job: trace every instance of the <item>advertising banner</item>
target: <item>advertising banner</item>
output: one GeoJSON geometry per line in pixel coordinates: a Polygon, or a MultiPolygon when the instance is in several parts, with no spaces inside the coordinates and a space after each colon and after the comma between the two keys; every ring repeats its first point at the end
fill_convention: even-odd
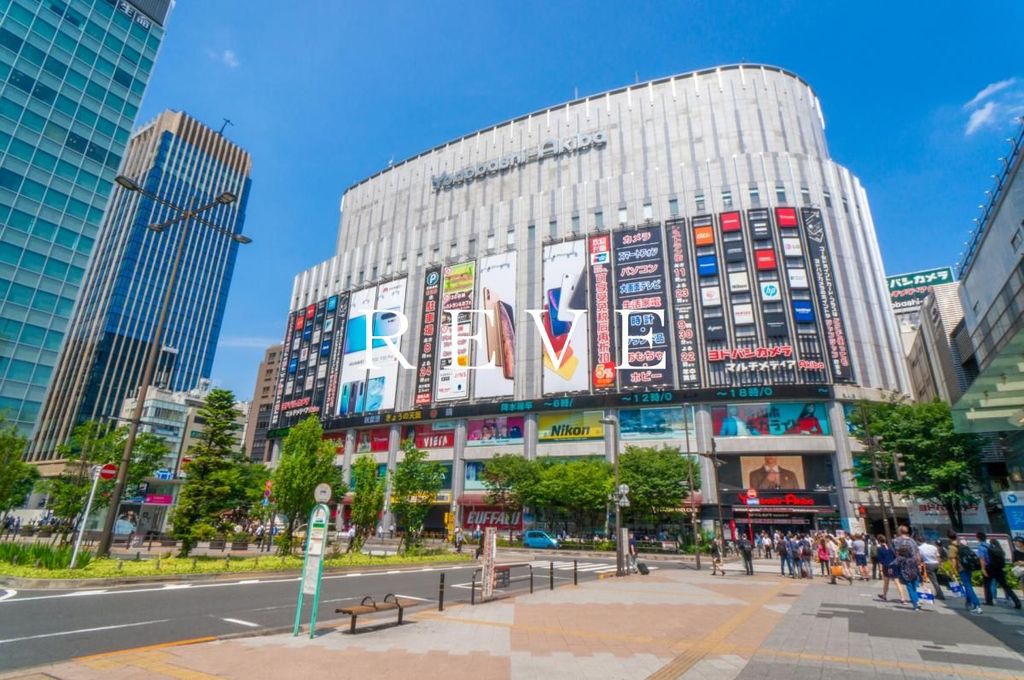
{"type": "Polygon", "coordinates": [[[801,215],[808,241],[811,274],[817,294],[820,314],[833,378],[836,382],[854,382],[853,368],[850,360],[847,336],[841,312],[828,242],[820,210],[813,208],[801,208],[801,215]]]}
{"type": "Polygon", "coordinates": [[[523,445],[524,420],[523,416],[497,416],[492,418],[472,419],[467,421],[467,446],[508,445],[523,445]]]}
{"type": "Polygon", "coordinates": [[[1024,536],[1024,492],[1018,491],[1005,491],[1000,493],[1006,519],[1010,535],[1015,538],[1016,537],[1024,536]]]}
{"type": "Polygon", "coordinates": [[[464,491],[475,491],[486,490],[487,486],[484,481],[484,470],[486,465],[486,461],[464,461],[465,472],[464,491]]]}
{"type": "Polygon", "coordinates": [[[490,527],[501,530],[521,530],[523,526],[523,516],[521,511],[510,511],[506,514],[502,508],[495,506],[472,506],[464,510],[465,515],[464,524],[467,528],[473,530],[490,527]]]}
{"type": "Polygon", "coordinates": [[[555,355],[560,355],[561,359],[549,356],[541,342],[543,370],[543,394],[587,391],[589,387],[589,320],[586,313],[586,279],[587,245],[586,238],[544,246],[542,262],[543,270],[542,330],[555,355]],[[572,322],[575,316],[580,317],[573,330],[572,322]],[[584,314],[576,314],[575,310],[583,310],[584,314]]]}
{"type": "Polygon", "coordinates": [[[483,366],[492,361],[496,367],[492,369],[481,369],[474,371],[474,397],[481,398],[512,396],[514,392],[515,358],[517,331],[515,323],[517,310],[516,295],[517,254],[513,251],[489,256],[479,260],[478,273],[478,295],[475,309],[490,312],[490,318],[480,315],[477,322],[484,325],[485,343],[476,343],[474,366],[483,366]]]}
{"type": "Polygon", "coordinates": [[[337,411],[340,415],[353,415],[366,412],[367,394],[367,371],[370,352],[366,345],[367,335],[367,324],[371,322],[370,317],[376,301],[377,287],[372,287],[353,292],[350,299],[350,311],[346,326],[344,345],[344,353],[340,378],[341,388],[337,411]]]}
{"type": "Polygon", "coordinates": [[[289,374],[288,370],[290,363],[290,353],[294,335],[297,313],[291,313],[288,318],[281,359],[278,368],[278,375],[271,417],[271,427],[279,427],[281,404],[284,398],[289,374]]]}
{"type": "Polygon", "coordinates": [[[951,283],[955,280],[951,267],[925,270],[887,277],[892,309],[898,311],[911,311],[919,308],[933,286],[947,283],[951,283]]]}
{"type": "MultiPolygon", "coordinates": [[[[680,388],[696,386],[699,380],[697,359],[694,304],[693,297],[694,293],[685,232],[685,220],[675,220],[667,223],[668,259],[672,290],[672,299],[675,323],[676,361],[680,388]]],[[[720,305],[720,295],[717,287],[713,289],[720,305]]]]}
{"type": "Polygon", "coordinates": [[[768,209],[752,209],[747,212],[748,225],[752,236],[754,240],[768,239],[771,237],[770,228],[770,214],[768,209]]]}
{"type": "Polygon", "coordinates": [[[660,225],[618,230],[613,236],[615,271],[615,309],[631,311],[628,326],[632,337],[627,346],[625,339],[619,340],[622,351],[628,354],[628,364],[643,368],[618,370],[618,381],[620,389],[644,387],[672,386],[674,371],[667,330],[668,317],[662,229],[660,225]],[[639,338],[651,333],[651,344],[639,338]],[[661,310],[661,319],[650,311],[661,310]],[[663,362],[664,368],[654,368],[663,362]]]}
{"type": "MultiPolygon", "coordinates": [[[[948,515],[943,505],[934,501],[915,499],[907,503],[907,508],[911,525],[916,528],[926,525],[937,525],[946,526],[950,524],[948,515]]],[[[965,525],[981,526],[989,526],[988,514],[983,505],[972,503],[963,508],[962,520],[965,525]]]]}
{"type": "MultiPolygon", "coordinates": [[[[776,455],[756,455],[720,456],[724,463],[719,469],[720,482],[723,488],[740,489],[743,496],[747,496],[746,489],[765,490],[812,490],[821,486],[830,486],[835,484],[829,455],[776,455]]],[[[807,499],[795,504],[813,505],[818,504],[828,505],[828,494],[821,494],[822,498],[817,502],[807,499]]]]}
{"type": "Polygon", "coordinates": [[[473,308],[476,265],[475,260],[444,267],[442,280],[439,352],[437,367],[435,400],[442,401],[463,399],[469,396],[468,385],[469,345],[468,336],[472,334],[472,314],[460,315],[458,333],[460,338],[459,345],[455,348],[455,362],[451,346],[453,315],[448,313],[458,310],[469,310],[473,308]]]}
{"type": "Polygon", "coordinates": [[[825,404],[816,402],[806,403],[784,403],[753,403],[718,405],[712,407],[712,425],[715,436],[724,437],[769,435],[773,436],[788,435],[831,435],[825,404]]]}
{"type": "Polygon", "coordinates": [[[421,332],[421,343],[417,371],[414,402],[416,406],[429,405],[433,398],[438,320],[438,306],[440,301],[441,267],[434,266],[427,269],[424,278],[424,288],[422,297],[421,332]]]}
{"type": "MultiPolygon", "coordinates": [[[[385,343],[384,339],[374,339],[372,349],[373,367],[368,374],[366,386],[365,412],[372,412],[382,410],[393,410],[395,406],[398,372],[400,364],[397,356],[385,343]]],[[[407,278],[401,278],[381,284],[378,288],[376,307],[377,311],[373,319],[373,335],[382,337],[396,336],[396,343],[400,348],[400,338],[397,334],[401,328],[399,314],[404,314],[407,285],[407,278]]]]}
{"type": "Polygon", "coordinates": [[[402,428],[401,440],[412,439],[418,449],[429,449],[452,448],[454,444],[454,423],[450,421],[440,421],[429,424],[408,425],[402,428]]]}
{"type": "Polygon", "coordinates": [[[591,382],[594,391],[604,391],[614,389],[615,385],[616,346],[615,342],[617,326],[612,299],[611,238],[609,234],[593,235],[588,238],[588,249],[590,268],[590,316],[592,364],[591,382]]]}
{"type": "Polygon", "coordinates": [[[618,415],[620,422],[620,435],[622,439],[631,441],[657,439],[675,439],[680,441],[680,447],[684,446],[684,438],[689,434],[693,448],[694,426],[693,418],[688,414],[684,415],[684,408],[680,406],[675,407],[632,409],[621,409],[618,415]]]}
{"type": "Polygon", "coordinates": [[[601,439],[604,435],[604,427],[600,420],[603,416],[603,411],[578,411],[563,413],[544,413],[538,414],[538,441],[543,442],[568,441],[578,440],[601,439]]]}
{"type": "Polygon", "coordinates": [[[385,452],[389,450],[389,428],[375,428],[371,429],[358,430],[356,434],[356,453],[385,452]]]}

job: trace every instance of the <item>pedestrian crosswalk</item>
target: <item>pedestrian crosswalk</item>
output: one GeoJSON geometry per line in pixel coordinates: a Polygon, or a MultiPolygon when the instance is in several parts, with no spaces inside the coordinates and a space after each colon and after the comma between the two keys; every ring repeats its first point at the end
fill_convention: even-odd
{"type": "MultiPolygon", "coordinates": [[[[615,563],[578,561],[577,566],[577,570],[581,573],[594,573],[598,574],[613,573],[617,570],[615,563]]],[[[550,564],[557,571],[572,571],[574,565],[573,561],[554,561],[552,565],[552,561],[535,560],[530,563],[534,569],[548,569],[550,564]]],[[[658,566],[650,566],[649,570],[657,570],[658,566]]]]}

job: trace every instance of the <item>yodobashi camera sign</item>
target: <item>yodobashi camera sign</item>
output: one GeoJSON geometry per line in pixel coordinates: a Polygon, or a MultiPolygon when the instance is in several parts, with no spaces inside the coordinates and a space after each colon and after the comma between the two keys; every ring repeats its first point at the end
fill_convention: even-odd
{"type": "Polygon", "coordinates": [[[607,142],[607,135],[603,129],[588,133],[580,133],[566,137],[550,139],[537,146],[533,147],[461,169],[452,174],[445,172],[431,177],[432,187],[436,192],[513,169],[532,162],[573,154],[593,148],[603,147],[607,142]]]}

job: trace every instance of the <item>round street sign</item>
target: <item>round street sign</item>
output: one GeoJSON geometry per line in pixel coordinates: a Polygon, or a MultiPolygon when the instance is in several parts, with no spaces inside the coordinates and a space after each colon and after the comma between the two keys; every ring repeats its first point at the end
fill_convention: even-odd
{"type": "Polygon", "coordinates": [[[322,483],[317,485],[314,492],[314,498],[317,503],[326,503],[330,501],[331,495],[331,488],[329,484],[325,483],[322,483]]]}
{"type": "Polygon", "coordinates": [[[626,484],[621,484],[618,486],[618,490],[620,494],[624,495],[629,493],[629,486],[626,484]]]}
{"type": "Polygon", "coordinates": [[[115,478],[118,470],[118,465],[111,463],[101,466],[99,473],[100,478],[104,480],[110,480],[115,478]]]}

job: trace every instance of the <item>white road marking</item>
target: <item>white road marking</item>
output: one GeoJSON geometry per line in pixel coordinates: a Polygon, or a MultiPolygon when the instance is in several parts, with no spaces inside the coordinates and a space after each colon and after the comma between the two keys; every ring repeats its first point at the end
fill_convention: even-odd
{"type": "Polygon", "coordinates": [[[409,599],[415,600],[423,602],[428,602],[433,601],[428,598],[416,597],[418,596],[404,595],[399,593],[395,593],[396,597],[404,598],[409,599]]]}
{"type": "Polygon", "coordinates": [[[237,585],[243,585],[256,584],[262,582],[258,579],[252,579],[248,580],[243,580],[238,582],[237,585]]]}
{"type": "Polygon", "coordinates": [[[94,590],[78,591],[65,595],[68,597],[89,596],[94,595],[100,595],[108,592],[108,590],[103,589],[101,590],[94,590]]]}
{"type": "Polygon", "coordinates": [[[259,624],[251,622],[233,618],[221,617],[223,621],[240,625],[250,627],[259,627],[259,624]]]}
{"type": "Polygon", "coordinates": [[[28,640],[62,636],[116,629],[139,626],[156,624],[170,621],[172,619],[161,619],[159,620],[154,620],[131,623],[81,629],[36,635],[0,640],[0,645],[15,642],[28,640]]]}
{"type": "Polygon", "coordinates": [[[12,598],[17,594],[17,590],[6,589],[3,594],[4,595],[0,596],[0,601],[3,601],[12,598]]]}
{"type": "Polygon", "coordinates": [[[165,584],[161,590],[170,590],[183,589],[190,588],[192,584],[186,583],[177,583],[173,584],[165,584]]]}

